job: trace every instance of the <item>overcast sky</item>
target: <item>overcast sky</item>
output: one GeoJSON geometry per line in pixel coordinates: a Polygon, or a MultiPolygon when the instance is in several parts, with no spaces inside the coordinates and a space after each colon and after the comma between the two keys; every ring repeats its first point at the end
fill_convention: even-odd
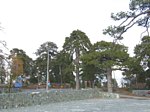
{"type": "MultiPolygon", "coordinates": [[[[103,40],[111,41],[111,37],[102,34],[102,30],[106,28],[110,25],[115,24],[113,20],[111,20],[110,15],[113,12],[117,12],[124,11],[128,10],[129,2],[131,0],[0,0],[0,19],[1,25],[3,29],[0,33],[0,40],[5,40],[7,43],[7,47],[11,50],[12,48],[16,48],[24,50],[31,58],[36,58],[34,53],[44,42],[49,41],[56,43],[60,50],[61,49],[66,37],[69,36],[72,31],[78,29],[86,33],[86,34],[90,39],[92,43],[103,40]]],[[[140,41],[140,29],[135,27],[128,32],[124,36],[124,40],[122,41],[125,45],[129,47],[129,53],[133,55],[133,49],[136,44],[140,41]]]]}
{"type": "Polygon", "coordinates": [[[37,50],[42,43],[49,41],[56,43],[60,50],[61,49],[65,39],[65,37],[70,36],[71,31],[78,29],[86,33],[90,39],[92,43],[102,40],[110,40],[110,36],[104,36],[101,31],[108,26],[114,24],[110,17],[111,12],[117,12],[127,10],[129,4],[129,0],[0,0],[0,18],[1,26],[4,28],[2,32],[0,32],[0,40],[5,40],[9,49],[16,48],[23,49],[30,57],[34,58],[35,56],[33,53],[37,50]]]}

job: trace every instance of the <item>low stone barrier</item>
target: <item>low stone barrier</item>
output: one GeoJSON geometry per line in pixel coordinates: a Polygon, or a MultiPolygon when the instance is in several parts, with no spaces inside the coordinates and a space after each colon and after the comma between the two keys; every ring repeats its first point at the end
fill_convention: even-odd
{"type": "Polygon", "coordinates": [[[150,90],[132,90],[132,93],[138,96],[150,96],[150,90]]]}
{"type": "Polygon", "coordinates": [[[0,94],[0,109],[15,108],[19,107],[23,107],[35,105],[42,105],[50,103],[61,102],[65,101],[80,100],[94,98],[119,98],[119,95],[117,94],[109,93],[111,94],[104,92],[99,92],[101,91],[97,89],[81,90],[65,90],[61,89],[63,90],[52,90],[45,92],[47,91],[33,92],[28,92],[16,93],[4,94],[0,94]]]}

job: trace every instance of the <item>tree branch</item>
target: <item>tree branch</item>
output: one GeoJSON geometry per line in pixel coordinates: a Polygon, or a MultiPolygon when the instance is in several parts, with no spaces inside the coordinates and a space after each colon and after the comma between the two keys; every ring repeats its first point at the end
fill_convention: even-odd
{"type": "MultiPolygon", "coordinates": [[[[133,22],[137,18],[142,15],[150,13],[150,10],[147,10],[147,11],[142,12],[134,16],[129,22],[129,23],[126,24],[125,27],[125,29],[119,35],[118,37],[121,37],[123,34],[124,33],[138,22],[137,21],[136,22],[133,22]]],[[[131,17],[129,17],[124,21],[118,27],[120,27],[123,26],[123,24],[129,20],[129,18],[131,18],[131,17]]],[[[147,28],[147,30],[146,30],[148,32],[148,27],[145,26],[147,28]]],[[[145,25],[148,23],[148,19],[145,25]]],[[[148,35],[149,35],[149,32],[148,35]]],[[[149,18],[148,18],[149,19],[149,18]]]]}

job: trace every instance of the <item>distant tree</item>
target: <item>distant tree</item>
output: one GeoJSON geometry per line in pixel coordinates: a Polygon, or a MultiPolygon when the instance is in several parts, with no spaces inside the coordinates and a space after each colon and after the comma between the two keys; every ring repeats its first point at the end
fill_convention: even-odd
{"type": "MultiPolygon", "coordinates": [[[[4,83],[7,75],[8,75],[8,70],[6,69],[10,67],[10,63],[8,59],[8,54],[4,52],[8,50],[6,42],[2,40],[0,40],[0,83],[4,83]]],[[[4,27],[0,26],[0,31],[4,29],[2,28],[4,27]]]]}
{"type": "Polygon", "coordinates": [[[5,62],[4,57],[3,55],[0,55],[0,83],[3,84],[5,80],[6,76],[6,71],[5,66],[6,66],[5,62]]]}
{"type": "Polygon", "coordinates": [[[150,36],[144,36],[141,41],[142,41],[140,44],[136,45],[135,50],[134,48],[135,57],[139,60],[139,64],[143,69],[145,71],[147,84],[150,89],[150,83],[147,82],[150,82],[150,36]]]}
{"type": "Polygon", "coordinates": [[[63,83],[70,83],[73,87],[74,82],[74,78],[75,78],[73,74],[74,67],[72,61],[73,63],[73,61],[72,57],[69,56],[71,55],[62,51],[60,51],[56,56],[54,66],[55,64],[54,68],[55,66],[55,73],[57,78],[57,82],[60,82],[62,86],[63,83]]]}
{"type": "Polygon", "coordinates": [[[40,76],[39,75],[41,81],[43,77],[45,82],[47,71],[47,64],[48,52],[49,54],[49,59],[50,57],[49,64],[49,73],[51,74],[50,77],[49,77],[52,82],[55,80],[55,75],[53,75],[52,71],[53,73],[52,67],[53,69],[53,61],[56,56],[58,47],[57,46],[55,43],[47,41],[48,42],[46,42],[42,44],[41,45],[37,50],[36,52],[37,58],[35,61],[36,68],[37,66],[38,68],[38,73],[40,76]]]}
{"type": "Polygon", "coordinates": [[[93,65],[101,70],[101,72],[107,75],[107,82],[108,92],[112,92],[112,71],[115,70],[122,70],[126,65],[125,66],[125,61],[127,60],[129,56],[127,52],[127,47],[126,47],[122,45],[116,44],[112,42],[109,42],[101,41],[94,44],[94,51],[88,54],[85,54],[83,58],[84,58],[84,62],[90,65],[93,65]]]}
{"type": "MultiPolygon", "coordinates": [[[[6,44],[6,42],[5,41],[1,41],[0,39],[0,47],[1,45],[0,50],[0,83],[4,83],[4,82],[6,78],[6,67],[8,64],[7,54],[3,51],[6,50],[8,50],[6,44]]],[[[1,29],[0,28],[0,30],[1,30],[1,29]]]]}
{"type": "Polygon", "coordinates": [[[79,80],[80,75],[79,71],[80,65],[80,58],[81,54],[87,52],[90,48],[92,45],[89,39],[84,32],[83,32],[79,30],[74,30],[70,35],[70,37],[66,37],[65,40],[65,44],[64,42],[63,48],[64,52],[66,52],[70,54],[70,56],[75,56],[74,62],[75,68],[75,69],[76,77],[75,75],[76,81],[76,89],[80,89],[80,78],[79,80]]]}
{"type": "Polygon", "coordinates": [[[116,39],[122,39],[123,37],[122,35],[135,25],[141,26],[145,28],[145,31],[140,33],[142,34],[147,32],[147,35],[149,35],[150,18],[150,0],[130,0],[129,7],[129,11],[125,12],[122,11],[116,14],[112,13],[111,16],[112,19],[116,21],[121,21],[121,23],[117,26],[110,26],[106,29],[104,30],[104,34],[107,34],[116,39]]]}
{"type": "Polygon", "coordinates": [[[12,59],[13,65],[12,64],[13,69],[13,73],[15,73],[17,75],[22,75],[20,74],[27,76],[31,75],[32,73],[33,62],[32,58],[29,57],[26,53],[26,52],[20,49],[16,48],[13,49],[9,52],[11,53],[10,58],[12,59]]]}
{"type": "Polygon", "coordinates": [[[31,66],[30,71],[29,82],[34,84],[38,83],[38,71],[37,73],[38,69],[36,65],[36,60],[33,60],[31,66]]]}
{"type": "Polygon", "coordinates": [[[85,85],[84,84],[85,88],[87,86],[91,87],[89,86],[94,86],[95,81],[97,82],[95,83],[100,83],[100,80],[104,78],[104,74],[102,73],[104,73],[103,69],[99,68],[96,63],[96,59],[97,60],[95,56],[96,53],[94,49],[94,51],[91,50],[85,54],[81,56],[82,64],[82,79],[85,85]]]}
{"type": "Polygon", "coordinates": [[[15,78],[19,76],[19,75],[23,75],[23,62],[21,58],[17,56],[13,56],[12,59],[12,67],[11,71],[13,75],[13,79],[17,79],[15,78]]]}
{"type": "Polygon", "coordinates": [[[140,60],[138,58],[134,57],[130,57],[126,62],[126,68],[125,68],[123,73],[124,79],[129,83],[127,84],[129,87],[129,84],[131,88],[132,87],[134,86],[134,89],[136,87],[137,89],[137,84],[140,83],[144,83],[145,81],[145,74],[143,69],[141,65],[140,64],[140,60]]]}

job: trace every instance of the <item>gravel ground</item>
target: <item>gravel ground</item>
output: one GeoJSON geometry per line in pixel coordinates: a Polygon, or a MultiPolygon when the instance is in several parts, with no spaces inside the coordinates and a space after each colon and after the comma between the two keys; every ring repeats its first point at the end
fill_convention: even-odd
{"type": "Polygon", "coordinates": [[[28,107],[15,108],[11,109],[6,109],[0,110],[0,112],[150,112],[150,100],[146,100],[130,99],[89,99],[87,100],[82,100],[66,102],[57,103],[53,103],[45,105],[40,105],[28,107]]]}

